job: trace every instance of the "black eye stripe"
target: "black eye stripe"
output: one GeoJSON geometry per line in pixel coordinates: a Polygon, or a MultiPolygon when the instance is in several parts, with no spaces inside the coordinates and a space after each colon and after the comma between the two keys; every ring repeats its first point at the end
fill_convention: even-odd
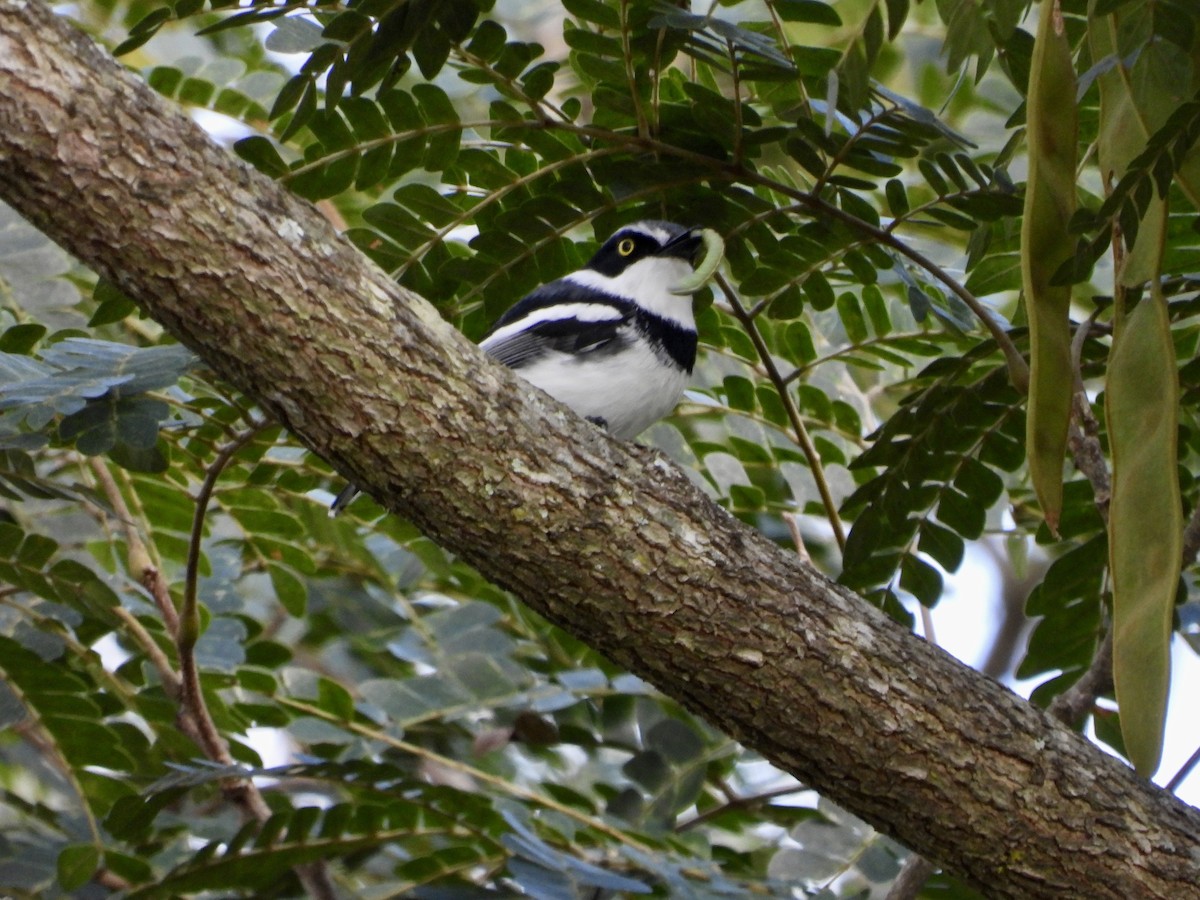
{"type": "Polygon", "coordinates": [[[594,257],[589,262],[586,267],[609,277],[615,277],[632,265],[645,258],[657,255],[662,248],[662,243],[653,237],[635,230],[623,230],[608,239],[594,257]]]}

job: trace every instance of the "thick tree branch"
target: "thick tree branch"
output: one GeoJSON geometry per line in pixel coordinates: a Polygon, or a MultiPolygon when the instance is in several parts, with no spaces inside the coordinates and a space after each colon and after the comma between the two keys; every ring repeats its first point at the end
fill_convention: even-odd
{"type": "Polygon", "coordinates": [[[540,394],[530,392],[446,325],[431,307],[397,287],[336,235],[312,208],[230,158],[193,125],[45,7],[30,0],[0,0],[0,196],[75,255],[117,283],[223,376],[260,401],[304,442],[435,539],[547,616],[854,813],[995,897],[1198,897],[1200,816],[1014,695],[904,631],[880,613],[714,506],[673,466],[651,452],[621,445],[540,394]]]}

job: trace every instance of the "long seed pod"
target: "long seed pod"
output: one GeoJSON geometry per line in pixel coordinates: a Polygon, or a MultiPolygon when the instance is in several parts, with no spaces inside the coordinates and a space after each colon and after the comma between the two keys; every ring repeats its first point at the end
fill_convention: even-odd
{"type": "Polygon", "coordinates": [[[1113,472],[1109,532],[1109,554],[1113,596],[1114,659],[1113,674],[1126,753],[1137,771],[1148,778],[1159,766],[1169,683],[1172,614],[1181,565],[1183,522],[1177,467],[1178,374],[1165,298],[1155,279],[1151,292],[1128,316],[1111,352],[1105,398],[1113,472]]]}
{"type": "MultiPolygon", "coordinates": [[[[1178,375],[1166,303],[1159,286],[1168,221],[1168,199],[1155,193],[1141,208],[1135,240],[1128,233],[1118,267],[1113,316],[1114,336],[1107,376],[1106,414],[1113,469],[1109,532],[1109,559],[1113,592],[1114,678],[1126,751],[1138,772],[1149,777],[1159,765],[1169,683],[1171,620],[1181,562],[1183,520],[1177,470],[1178,375]],[[1149,282],[1149,293],[1131,313],[1125,314],[1123,287],[1149,282]]],[[[1151,51],[1132,59],[1119,57],[1119,37],[1122,27],[1117,12],[1097,17],[1093,1],[1087,35],[1093,59],[1112,59],[1116,62],[1098,76],[1101,109],[1096,152],[1106,181],[1116,184],[1146,147],[1152,135],[1179,108],[1181,92],[1162,91],[1160,81],[1148,76],[1157,67],[1151,51]]],[[[1185,162],[1175,181],[1185,196],[1194,196],[1194,165],[1185,162]]]]}
{"type": "Polygon", "coordinates": [[[1066,229],[1076,203],[1077,125],[1074,69],[1070,49],[1057,0],[1043,0],[1033,53],[1027,102],[1027,136],[1029,164],[1021,237],[1022,279],[1031,339],[1031,359],[1027,425],[1027,456],[1032,482],[1048,526],[1056,532],[1062,504],[1062,474],[1073,389],[1069,325],[1070,287],[1050,284],[1055,271],[1074,253],[1074,241],[1066,229]]]}

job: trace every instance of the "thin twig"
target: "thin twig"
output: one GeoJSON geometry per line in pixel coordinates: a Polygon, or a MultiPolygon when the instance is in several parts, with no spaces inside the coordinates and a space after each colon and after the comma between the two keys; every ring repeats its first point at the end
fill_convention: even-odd
{"type": "Polygon", "coordinates": [[[1103,520],[1107,523],[1109,505],[1111,497],[1111,479],[1099,438],[1100,429],[1087,395],[1082,375],[1082,359],[1083,347],[1095,323],[1098,310],[1078,327],[1071,343],[1071,355],[1074,391],[1072,401],[1072,416],[1068,433],[1068,446],[1077,468],[1085,475],[1093,489],[1094,501],[1103,520]]]}
{"type": "Polygon", "coordinates": [[[926,882],[936,872],[936,866],[921,856],[913,855],[908,858],[897,877],[890,887],[884,900],[911,900],[917,896],[926,882]]]}
{"type": "Polygon", "coordinates": [[[1068,428],[1068,446],[1077,469],[1085,475],[1092,487],[1095,506],[1102,519],[1107,523],[1111,494],[1111,481],[1103,451],[1098,438],[1099,427],[1085,393],[1076,393],[1073,399],[1073,415],[1068,428]]]}
{"type": "Polygon", "coordinates": [[[1200,748],[1197,748],[1185,763],[1170,780],[1164,788],[1169,792],[1174,793],[1197,765],[1200,764],[1200,748]]]}
{"type": "MultiPolygon", "coordinates": [[[[198,572],[204,522],[213,491],[222,472],[237,453],[273,423],[258,420],[219,450],[208,469],[197,493],[186,566],[184,596],[177,642],[182,682],[180,706],[180,724],[201,747],[208,758],[224,765],[235,765],[227,743],[219,733],[204,700],[194,650],[199,635],[198,572]]],[[[257,821],[264,822],[273,814],[257,786],[248,778],[230,778],[222,782],[223,794],[257,821]]],[[[337,896],[324,859],[297,866],[293,869],[308,895],[318,900],[336,900],[337,896]]]]}
{"type": "Polygon", "coordinates": [[[1183,544],[1182,561],[1185,568],[1196,561],[1197,554],[1200,553],[1200,504],[1193,510],[1183,534],[1183,544]]]}
{"type": "Polygon", "coordinates": [[[110,504],[124,533],[127,551],[127,568],[131,576],[146,588],[153,598],[165,625],[173,639],[178,636],[179,618],[167,586],[158,567],[153,564],[151,555],[119,488],[105,462],[97,456],[89,460],[90,467],[110,504]]]}
{"type": "Polygon", "coordinates": [[[787,386],[759,330],[726,278],[719,271],[713,278],[724,294],[735,316],[742,325],[754,345],[762,364],[780,399],[793,430],[795,439],[807,461],[840,550],[844,551],[846,543],[845,530],[830,488],[824,476],[824,470],[819,456],[787,386]]]}
{"type": "Polygon", "coordinates": [[[763,806],[775,798],[798,793],[805,790],[804,786],[797,784],[782,787],[747,796],[732,796],[726,802],[711,808],[676,826],[675,832],[679,833],[689,830],[705,823],[730,810],[751,809],[763,806]]]}
{"type": "Polygon", "coordinates": [[[112,611],[124,624],[126,629],[131,632],[138,645],[158,674],[168,697],[175,701],[179,700],[181,685],[180,677],[173,669],[166,655],[138,619],[130,611],[118,606],[112,611]]]}
{"type": "MultiPolygon", "coordinates": [[[[234,764],[226,743],[219,733],[204,700],[195,655],[195,648],[199,635],[199,606],[197,596],[198,571],[203,528],[209,501],[217,480],[234,455],[266,427],[266,423],[258,422],[223,447],[208,468],[196,498],[186,566],[184,598],[176,639],[182,685],[180,704],[180,717],[189,723],[192,734],[208,758],[226,765],[234,764]]],[[[243,791],[243,801],[252,815],[262,821],[271,814],[260,794],[256,791],[243,791]]]]}
{"type": "Polygon", "coordinates": [[[804,540],[802,532],[799,526],[798,517],[795,513],[783,513],[782,518],[789,531],[796,549],[797,555],[805,564],[812,565],[812,560],[804,540]]]}
{"type": "Polygon", "coordinates": [[[1066,691],[1054,698],[1047,710],[1049,715],[1070,727],[1075,727],[1094,706],[1096,698],[1112,688],[1113,634],[1110,626],[1089,667],[1079,679],[1066,691]]]}
{"type": "Polygon", "coordinates": [[[344,722],[316,704],[289,697],[281,697],[278,702],[286,708],[326,721],[335,721],[342,728],[411,756],[425,764],[432,764],[452,773],[458,774],[512,797],[538,805],[595,831],[618,843],[646,853],[654,852],[652,847],[637,836],[605,820],[586,813],[571,805],[506,778],[437,752],[427,747],[404,740],[385,730],[358,721],[344,722]]]}
{"type": "MultiPolygon", "coordinates": [[[[250,427],[221,448],[208,469],[197,493],[186,563],[184,601],[181,619],[190,627],[198,628],[198,607],[197,594],[198,574],[204,523],[210,499],[218,479],[233,457],[272,423],[260,421],[251,423],[250,427]]],[[[189,636],[194,645],[195,634],[189,636]]],[[[185,638],[181,635],[180,642],[185,638]]]]}
{"type": "MultiPolygon", "coordinates": [[[[1092,485],[1095,507],[1107,526],[1111,493],[1111,478],[1099,439],[1099,426],[1087,396],[1082,377],[1082,349],[1094,322],[1094,315],[1078,327],[1071,348],[1074,390],[1072,401],[1072,417],[1068,434],[1068,446],[1075,464],[1092,485]]],[[[1096,698],[1112,688],[1113,634],[1109,625],[1089,667],[1077,681],[1053,700],[1047,710],[1050,715],[1069,727],[1075,727],[1095,704],[1096,698]]]]}

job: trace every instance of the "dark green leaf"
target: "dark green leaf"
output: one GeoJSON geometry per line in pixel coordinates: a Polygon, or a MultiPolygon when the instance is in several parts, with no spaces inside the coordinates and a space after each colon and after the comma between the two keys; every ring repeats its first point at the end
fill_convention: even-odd
{"type": "Polygon", "coordinates": [[[99,866],[100,856],[98,848],[91,844],[73,844],[61,849],[58,858],[58,882],[64,890],[72,891],[80,888],[88,882],[99,866]]]}
{"type": "MultiPolygon", "coordinates": [[[[12,326],[5,330],[0,337],[0,352],[8,354],[27,355],[45,335],[47,331],[46,326],[35,323],[27,323],[12,326]]],[[[97,290],[99,290],[99,285],[107,282],[99,282],[97,290]]]]}
{"type": "Polygon", "coordinates": [[[803,22],[833,26],[840,26],[842,21],[836,10],[821,0],[775,0],[772,6],[782,20],[792,22],[803,22]]]}

